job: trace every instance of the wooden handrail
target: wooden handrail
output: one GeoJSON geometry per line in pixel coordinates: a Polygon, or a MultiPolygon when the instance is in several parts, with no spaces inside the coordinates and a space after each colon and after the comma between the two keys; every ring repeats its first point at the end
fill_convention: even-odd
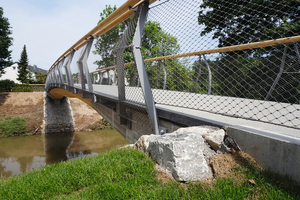
{"type": "MultiPolygon", "coordinates": [[[[132,15],[134,11],[133,10],[129,10],[130,7],[135,7],[144,1],[145,0],[127,0],[126,2],[106,18],[102,21],[90,31],[86,34],[72,46],[64,53],[58,58],[50,68],[48,72],[60,61],[65,57],[66,57],[71,54],[72,50],[77,50],[86,44],[89,38],[93,37],[97,37],[105,33],[111,29],[116,25],[122,22],[132,15]]],[[[150,4],[154,3],[157,0],[151,0],[150,4]]]]}
{"type": "MultiPolygon", "coordinates": [[[[273,40],[269,40],[251,43],[236,45],[217,48],[186,53],[170,55],[146,59],[144,61],[145,63],[163,60],[178,58],[187,57],[206,54],[221,53],[233,51],[247,50],[252,49],[267,47],[275,46],[281,44],[286,44],[296,42],[300,42],[300,36],[294,36],[292,37],[282,38],[273,40]]],[[[115,66],[111,66],[111,67],[99,69],[90,73],[95,73],[101,71],[103,71],[107,69],[112,69],[117,67],[115,66]]],[[[124,66],[126,66],[134,64],[134,62],[128,62],[130,63],[125,63],[124,66]]]]}

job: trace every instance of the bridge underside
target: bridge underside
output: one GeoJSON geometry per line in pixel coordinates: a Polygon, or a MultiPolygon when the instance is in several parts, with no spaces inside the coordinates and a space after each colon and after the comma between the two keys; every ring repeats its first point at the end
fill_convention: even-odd
{"type": "MultiPolygon", "coordinates": [[[[73,93],[65,89],[59,88],[53,88],[46,94],[53,99],[58,101],[65,97],[72,98],[77,98],[81,100],[87,104],[92,107],[113,126],[123,137],[131,143],[137,141],[140,136],[145,135],[154,134],[152,129],[139,122],[142,121],[148,121],[148,116],[146,112],[143,112],[145,108],[141,107],[138,109],[135,107],[126,106],[126,111],[130,117],[126,124],[121,124],[121,119],[119,115],[120,106],[117,100],[113,98],[110,98],[99,95],[95,95],[94,103],[90,98],[86,98],[80,89],[76,89],[77,93],[73,93]]],[[[173,123],[163,119],[160,119],[160,122],[171,131],[175,130],[186,125],[180,125],[173,122],[173,123]]]]}
{"type": "MultiPolygon", "coordinates": [[[[95,96],[93,102],[89,95],[91,94],[86,94],[81,90],[77,88],[74,88],[75,93],[73,93],[68,90],[61,88],[55,87],[50,89],[47,93],[48,96],[55,100],[59,100],[64,97],[73,98],[77,98],[81,100],[87,104],[92,107],[112,125],[123,137],[131,143],[133,143],[138,140],[140,136],[154,134],[153,130],[151,128],[148,115],[145,107],[141,106],[137,109],[136,105],[132,106],[129,104],[126,105],[126,112],[128,115],[129,119],[126,124],[122,123],[120,115],[117,113],[120,113],[120,106],[119,101],[115,98],[102,95],[98,94],[94,94],[95,96]],[[145,124],[147,121],[149,124],[145,124]]],[[[186,114],[177,112],[176,109],[172,110],[164,106],[157,105],[157,110],[159,122],[161,126],[165,128],[167,132],[172,132],[176,130],[181,127],[192,126],[207,125],[211,125],[221,127],[225,126],[224,123],[195,116],[190,116],[186,114]]]]}

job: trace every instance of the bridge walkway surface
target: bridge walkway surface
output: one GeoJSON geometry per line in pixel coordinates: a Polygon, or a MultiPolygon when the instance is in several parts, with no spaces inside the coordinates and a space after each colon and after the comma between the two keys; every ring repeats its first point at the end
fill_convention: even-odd
{"type": "MultiPolygon", "coordinates": [[[[175,91],[171,91],[156,89],[152,89],[153,96],[158,113],[162,113],[164,111],[180,115],[187,116],[220,126],[220,127],[233,126],[245,127],[271,132],[290,137],[300,138],[300,129],[286,127],[295,124],[300,124],[300,119],[290,116],[290,119],[287,120],[289,113],[282,113],[281,108],[290,106],[290,104],[256,100],[246,99],[231,97],[224,97],[202,94],[191,93],[175,91]],[[266,123],[261,121],[268,116],[273,119],[274,123],[278,121],[286,121],[284,126],[279,126],[278,124],[266,123]],[[240,113],[242,117],[251,110],[252,119],[248,119],[239,117],[234,117],[240,113]],[[258,103],[256,104],[261,106],[251,108],[244,106],[250,102],[253,104],[258,103]],[[265,110],[263,114],[261,111],[261,107],[269,108],[265,110]],[[214,102],[207,108],[207,102],[214,102]],[[224,113],[228,110],[227,115],[219,114],[219,112],[224,113]],[[211,112],[203,111],[205,108],[211,110],[211,112]]],[[[93,84],[94,93],[104,97],[111,98],[117,100],[118,98],[118,86],[113,86],[93,84]]],[[[126,99],[131,102],[142,105],[145,103],[139,98],[143,96],[141,88],[131,87],[126,87],[126,99]],[[135,95],[129,95],[133,93],[135,95]]],[[[300,105],[294,105],[290,108],[289,112],[297,116],[300,116],[300,105]]],[[[74,87],[81,90],[81,84],[75,84],[74,87]]]]}

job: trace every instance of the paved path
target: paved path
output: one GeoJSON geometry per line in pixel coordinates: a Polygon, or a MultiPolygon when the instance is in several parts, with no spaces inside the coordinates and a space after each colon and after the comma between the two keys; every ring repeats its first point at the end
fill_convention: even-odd
{"type": "MultiPolygon", "coordinates": [[[[300,138],[300,105],[296,104],[278,103],[275,102],[238,98],[201,94],[155,89],[152,90],[157,109],[158,108],[168,110],[173,112],[198,118],[202,118],[208,120],[216,122],[226,125],[246,126],[258,129],[300,138]],[[297,128],[289,128],[282,126],[261,122],[262,121],[269,121],[276,124],[280,124],[282,123],[287,126],[293,126],[297,128]],[[238,118],[238,116],[241,116],[249,119],[238,118]]],[[[118,98],[118,90],[117,86],[99,85],[93,84],[94,93],[116,99],[118,98]]],[[[126,87],[126,98],[129,102],[136,103],[140,103],[144,104],[143,94],[141,88],[131,87],[126,87]]],[[[81,88],[79,84],[74,87],[81,88]]]]}

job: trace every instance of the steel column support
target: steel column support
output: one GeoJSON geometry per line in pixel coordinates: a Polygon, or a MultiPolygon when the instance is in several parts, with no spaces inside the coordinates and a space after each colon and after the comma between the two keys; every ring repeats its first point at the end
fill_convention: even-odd
{"type": "Polygon", "coordinates": [[[288,46],[286,44],[284,50],[284,51],[281,64],[279,72],[277,76],[266,97],[265,96],[265,100],[268,100],[271,95],[271,94],[275,88],[275,87],[277,84],[284,70],[285,61],[286,57],[287,51],[288,46]]]}
{"type": "Polygon", "coordinates": [[[53,69],[54,81],[56,87],[58,83],[56,70],[58,63],[57,63],[53,69]]]}
{"type": "Polygon", "coordinates": [[[140,12],[140,7],[138,7],[138,8],[128,27],[125,31],[120,41],[116,46],[116,53],[117,75],[119,106],[120,124],[123,125],[128,125],[128,118],[130,118],[131,117],[127,115],[126,110],[126,106],[124,102],[126,101],[125,89],[125,85],[124,64],[124,52],[129,40],[132,35],[133,30],[134,31],[140,12]]]}
{"type": "MultiPolygon", "coordinates": [[[[298,60],[300,64],[300,55],[297,43],[294,43],[295,50],[298,57],[298,60]]],[[[300,72],[300,71],[299,70],[299,72],[300,72]]]]}
{"type": "MultiPolygon", "coordinates": [[[[78,67],[79,69],[81,81],[82,90],[86,90],[85,83],[85,79],[86,78],[88,86],[89,91],[93,96],[93,87],[87,63],[88,55],[89,57],[89,52],[90,52],[94,37],[90,38],[88,42],[83,50],[79,59],[77,62],[78,67]],[[84,75],[84,73],[85,74],[85,78],[84,75]]],[[[93,99],[93,97],[90,98],[93,99]]]]}
{"type": "Polygon", "coordinates": [[[164,91],[166,87],[167,73],[165,69],[164,66],[160,60],[164,74],[164,82],[163,89],[164,91]]]}
{"type": "MultiPolygon", "coordinates": [[[[198,83],[201,73],[201,55],[199,55],[199,67],[197,75],[194,81],[194,83],[192,87],[191,92],[194,93],[197,82],[198,83]]],[[[196,68],[195,71],[194,73],[196,73],[196,68]]]]}
{"type": "Polygon", "coordinates": [[[72,73],[70,67],[73,57],[75,53],[75,51],[74,49],[68,57],[68,59],[65,65],[64,65],[67,77],[68,86],[73,87],[74,87],[73,79],[72,77],[72,73]]]}
{"type": "Polygon", "coordinates": [[[108,85],[111,85],[111,79],[109,70],[107,70],[108,81],[108,85]]]}
{"type": "Polygon", "coordinates": [[[212,76],[210,68],[206,59],[205,54],[203,54],[203,56],[206,66],[208,70],[209,76],[209,83],[208,90],[208,94],[211,95],[211,88],[212,76]]]}
{"type": "Polygon", "coordinates": [[[99,84],[102,85],[103,75],[103,73],[102,72],[98,72],[99,78],[99,84]]]}
{"type": "Polygon", "coordinates": [[[65,57],[59,62],[58,67],[58,73],[60,78],[60,82],[61,84],[65,84],[64,78],[63,77],[62,68],[64,63],[65,57]]]}
{"type": "Polygon", "coordinates": [[[139,76],[141,82],[142,90],[143,91],[149,116],[152,124],[153,132],[158,135],[160,134],[158,119],[152,93],[144,63],[141,51],[141,40],[144,27],[146,21],[146,17],[149,9],[148,7],[149,5],[149,1],[145,1],[142,6],[141,12],[139,18],[136,29],[133,39],[133,53],[139,76]]]}

